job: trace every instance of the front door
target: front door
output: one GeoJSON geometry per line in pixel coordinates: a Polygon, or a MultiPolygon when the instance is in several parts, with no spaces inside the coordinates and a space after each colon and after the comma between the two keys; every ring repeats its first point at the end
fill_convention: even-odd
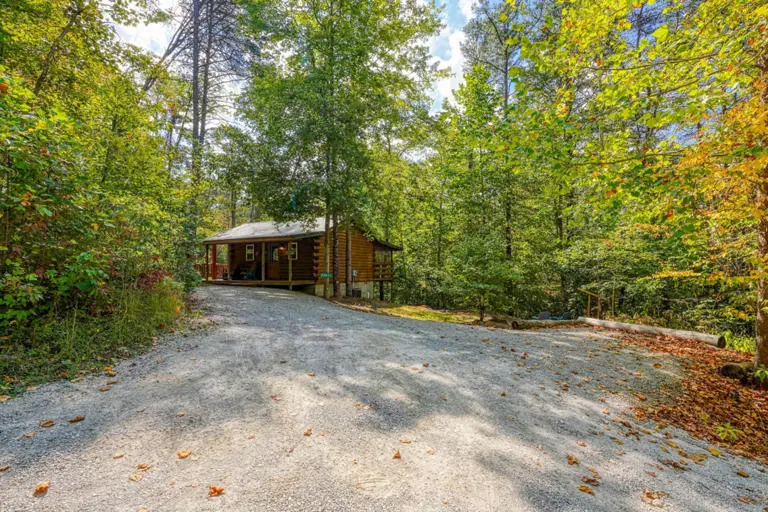
{"type": "Polygon", "coordinates": [[[269,252],[267,255],[268,260],[267,265],[267,280],[280,280],[280,263],[279,244],[269,244],[269,252]]]}

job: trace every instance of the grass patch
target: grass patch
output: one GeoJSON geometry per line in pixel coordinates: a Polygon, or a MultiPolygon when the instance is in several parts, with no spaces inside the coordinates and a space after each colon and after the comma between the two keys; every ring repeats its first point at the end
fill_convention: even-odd
{"type": "Polygon", "coordinates": [[[479,320],[479,314],[466,311],[446,311],[434,309],[423,305],[398,305],[375,301],[363,301],[359,299],[342,298],[335,301],[339,304],[353,309],[399,317],[440,322],[456,323],[463,324],[471,324],[479,320]]]}
{"type": "Polygon", "coordinates": [[[150,290],[129,289],[117,291],[111,298],[108,312],[96,315],[81,309],[72,309],[62,316],[49,315],[37,318],[26,327],[13,332],[0,346],[0,395],[14,396],[30,386],[60,378],[74,378],[145,350],[152,345],[153,335],[173,329],[176,322],[183,314],[186,308],[183,294],[179,286],[170,279],[166,279],[150,290]]]}

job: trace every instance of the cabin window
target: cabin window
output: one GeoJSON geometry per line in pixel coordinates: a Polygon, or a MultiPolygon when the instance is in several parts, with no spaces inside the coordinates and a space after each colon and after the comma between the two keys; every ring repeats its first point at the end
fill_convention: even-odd
{"type": "Polygon", "coordinates": [[[280,248],[281,247],[277,244],[273,244],[271,247],[271,261],[274,262],[279,262],[280,248]]]}
{"type": "Polygon", "coordinates": [[[289,257],[293,260],[297,260],[298,258],[298,246],[297,242],[291,242],[289,246],[289,257]]]}
{"type": "Polygon", "coordinates": [[[245,259],[247,261],[254,261],[255,259],[255,245],[253,244],[248,244],[247,246],[246,244],[245,259]]]}

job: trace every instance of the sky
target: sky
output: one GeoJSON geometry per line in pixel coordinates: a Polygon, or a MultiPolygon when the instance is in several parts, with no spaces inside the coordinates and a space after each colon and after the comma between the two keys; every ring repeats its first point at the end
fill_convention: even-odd
{"type": "MultiPolygon", "coordinates": [[[[431,95],[433,99],[432,110],[437,112],[445,99],[453,101],[453,90],[457,89],[463,75],[464,60],[460,47],[465,37],[463,28],[472,15],[472,6],[475,0],[437,0],[437,5],[443,7],[442,16],[444,26],[438,35],[433,36],[430,42],[430,50],[434,59],[441,67],[450,70],[450,76],[435,82],[432,88],[431,95]]],[[[162,54],[173,31],[172,27],[159,24],[132,27],[124,26],[117,26],[118,35],[123,42],[134,44],[157,54],[162,54]]],[[[172,8],[175,0],[158,0],[158,7],[165,9],[172,8]]]]}

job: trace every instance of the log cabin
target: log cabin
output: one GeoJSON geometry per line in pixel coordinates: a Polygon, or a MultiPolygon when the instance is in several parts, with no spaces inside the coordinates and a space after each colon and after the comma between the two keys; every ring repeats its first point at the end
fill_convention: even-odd
{"type": "MultiPolygon", "coordinates": [[[[325,253],[325,219],[321,217],[309,222],[292,222],[279,224],[273,221],[246,223],[204,239],[205,255],[205,265],[199,268],[205,281],[212,284],[267,286],[278,286],[298,289],[322,296],[326,285],[333,287],[333,279],[339,281],[342,295],[345,294],[347,238],[346,227],[339,227],[339,276],[333,276],[333,263],[331,250],[330,275],[326,272],[325,253]],[[227,246],[224,262],[220,262],[217,248],[227,246]]],[[[350,229],[351,237],[352,295],[364,298],[373,298],[378,284],[379,297],[383,298],[384,282],[391,282],[393,278],[393,252],[401,249],[397,246],[376,238],[351,225],[350,229]]]]}

